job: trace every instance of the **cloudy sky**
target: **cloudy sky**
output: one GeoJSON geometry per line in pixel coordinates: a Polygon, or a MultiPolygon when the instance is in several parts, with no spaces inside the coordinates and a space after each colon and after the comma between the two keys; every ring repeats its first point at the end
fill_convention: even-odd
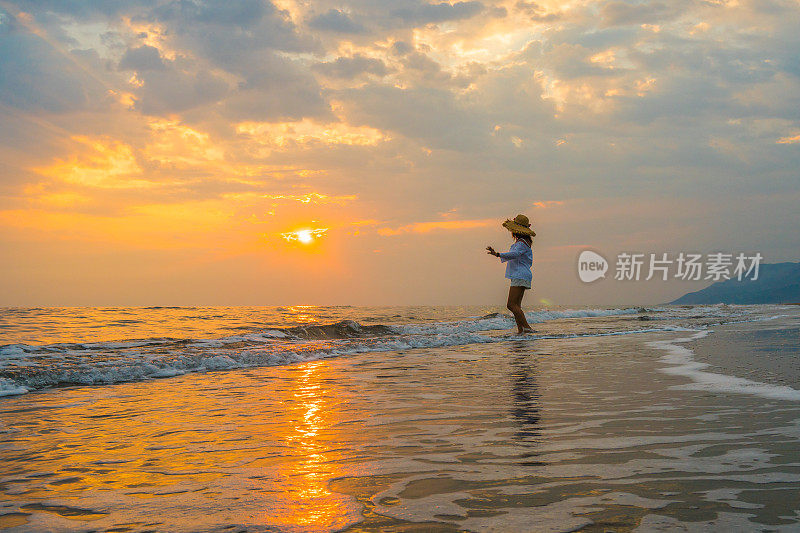
{"type": "Polygon", "coordinates": [[[710,283],[578,281],[576,255],[587,246],[613,261],[618,252],[761,252],[767,263],[799,259],[800,143],[800,4],[796,0],[544,1],[304,0],[177,1],[135,0],[0,0],[0,305],[456,304],[505,302],[503,266],[482,252],[488,243],[503,249],[511,243],[500,222],[521,212],[529,215],[536,230],[534,290],[527,303],[580,304],[659,303],[710,283]]]}

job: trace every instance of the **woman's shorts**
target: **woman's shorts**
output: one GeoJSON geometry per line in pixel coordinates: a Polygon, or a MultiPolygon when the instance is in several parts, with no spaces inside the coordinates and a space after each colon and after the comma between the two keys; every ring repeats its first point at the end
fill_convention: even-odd
{"type": "Polygon", "coordinates": [[[511,279],[510,282],[510,286],[514,287],[515,286],[523,287],[527,289],[531,289],[531,281],[523,279],[511,279]]]}

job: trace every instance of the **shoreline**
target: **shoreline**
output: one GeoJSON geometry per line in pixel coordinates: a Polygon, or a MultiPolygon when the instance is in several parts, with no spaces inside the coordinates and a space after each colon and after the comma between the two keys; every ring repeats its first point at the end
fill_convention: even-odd
{"type": "MultiPolygon", "coordinates": [[[[795,402],[800,402],[800,391],[789,386],[766,383],[725,373],[721,366],[714,367],[709,363],[698,361],[696,355],[697,344],[703,347],[702,342],[709,334],[713,334],[714,330],[701,330],[689,336],[670,340],[650,342],[646,345],[667,352],[660,360],[670,366],[660,369],[662,373],[688,378],[692,383],[671,387],[676,390],[693,390],[717,393],[753,395],[768,399],[784,400],[795,402]],[[688,343],[689,347],[683,346],[688,343]]],[[[720,353],[715,351],[716,359],[720,360],[720,353]]],[[[704,352],[709,353],[707,346],[704,352]]],[[[730,348],[729,342],[726,347],[730,348]]]]}
{"type": "Polygon", "coordinates": [[[719,369],[725,373],[738,377],[759,381],[778,386],[788,386],[800,390],[800,327],[796,321],[778,319],[767,323],[736,323],[714,326],[711,333],[705,338],[697,340],[691,343],[696,359],[700,362],[709,364],[711,369],[719,369]]]}

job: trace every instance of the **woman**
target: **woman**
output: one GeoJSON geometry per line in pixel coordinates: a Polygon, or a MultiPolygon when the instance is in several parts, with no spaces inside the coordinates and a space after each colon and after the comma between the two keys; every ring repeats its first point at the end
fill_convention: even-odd
{"type": "Polygon", "coordinates": [[[512,220],[506,220],[502,225],[511,232],[515,240],[509,251],[504,253],[498,253],[490,246],[486,247],[487,253],[500,258],[502,262],[507,262],[505,277],[510,279],[510,285],[507,306],[514,316],[518,329],[518,334],[533,333],[521,308],[521,303],[525,290],[531,288],[532,274],[531,270],[533,261],[532,244],[532,237],[536,235],[530,227],[529,217],[519,214],[512,220]]]}

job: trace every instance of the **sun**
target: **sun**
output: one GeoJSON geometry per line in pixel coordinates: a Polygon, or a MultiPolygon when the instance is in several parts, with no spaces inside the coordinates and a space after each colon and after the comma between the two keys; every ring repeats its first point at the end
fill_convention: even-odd
{"type": "Polygon", "coordinates": [[[286,233],[280,234],[282,238],[289,242],[298,242],[304,245],[308,245],[323,237],[329,229],[327,228],[317,228],[313,229],[302,229],[286,233]]]}
{"type": "Polygon", "coordinates": [[[313,242],[314,238],[310,230],[303,230],[296,232],[297,240],[304,244],[308,244],[313,242]]]}

